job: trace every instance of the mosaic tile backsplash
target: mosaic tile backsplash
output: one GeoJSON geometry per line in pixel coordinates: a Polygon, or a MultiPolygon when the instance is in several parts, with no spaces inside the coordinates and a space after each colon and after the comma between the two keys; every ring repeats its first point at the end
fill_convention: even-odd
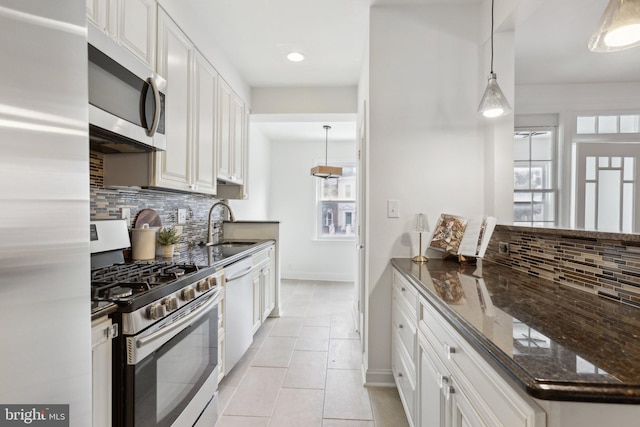
{"type": "Polygon", "coordinates": [[[485,259],[523,272],[605,297],[640,308],[640,240],[638,235],[631,235],[565,230],[540,229],[498,225],[495,229],[485,256],[485,259]],[[509,255],[499,254],[498,242],[509,242],[509,255]]]}
{"type": "MultiPolygon", "coordinates": [[[[187,210],[187,222],[183,225],[183,232],[178,248],[206,240],[209,208],[218,200],[212,196],[158,191],[154,190],[104,189],[103,184],[103,166],[104,154],[90,150],[90,220],[111,219],[119,219],[121,215],[121,208],[129,208],[132,225],[141,210],[147,208],[155,210],[160,216],[163,227],[177,225],[177,212],[179,208],[187,210]]],[[[223,208],[218,208],[214,213],[214,219],[220,221],[222,213],[226,214],[223,208]]]]}

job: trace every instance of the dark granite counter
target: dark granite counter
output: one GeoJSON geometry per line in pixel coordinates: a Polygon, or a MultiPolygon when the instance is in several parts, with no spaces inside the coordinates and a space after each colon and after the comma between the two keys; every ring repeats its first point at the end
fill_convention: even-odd
{"type": "Polygon", "coordinates": [[[431,260],[425,264],[417,264],[408,259],[392,259],[392,263],[477,351],[501,374],[512,378],[536,399],[640,404],[640,310],[581,291],[488,262],[477,265],[462,265],[454,261],[431,260]]]}

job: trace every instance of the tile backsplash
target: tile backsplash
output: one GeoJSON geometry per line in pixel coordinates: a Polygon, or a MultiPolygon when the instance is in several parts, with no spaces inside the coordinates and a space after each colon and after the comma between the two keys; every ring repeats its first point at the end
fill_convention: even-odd
{"type": "MultiPolygon", "coordinates": [[[[212,196],[171,192],[163,192],[155,190],[133,189],[106,189],[103,185],[103,168],[104,154],[90,150],[90,220],[111,219],[119,219],[121,215],[121,208],[129,208],[132,225],[141,210],[146,208],[153,209],[159,214],[163,227],[177,225],[177,219],[178,209],[187,209],[187,220],[185,224],[180,224],[183,228],[182,238],[178,246],[193,244],[206,240],[208,217],[209,209],[218,199],[212,196]]],[[[214,213],[214,219],[219,220],[224,209],[217,209],[214,213]]]]}
{"type": "Polygon", "coordinates": [[[601,295],[640,308],[640,235],[605,233],[569,230],[543,229],[498,225],[494,231],[489,246],[485,255],[485,259],[532,275],[585,291],[601,295]],[[509,242],[509,255],[499,254],[498,242],[509,242]]]}

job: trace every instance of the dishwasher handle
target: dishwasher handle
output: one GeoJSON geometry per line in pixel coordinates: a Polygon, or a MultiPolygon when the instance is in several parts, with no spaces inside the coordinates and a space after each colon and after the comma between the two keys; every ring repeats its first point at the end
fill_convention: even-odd
{"type": "Polygon", "coordinates": [[[232,281],[234,281],[243,277],[249,274],[253,271],[254,271],[254,267],[252,265],[236,273],[231,276],[227,276],[226,281],[228,283],[232,281]]]}

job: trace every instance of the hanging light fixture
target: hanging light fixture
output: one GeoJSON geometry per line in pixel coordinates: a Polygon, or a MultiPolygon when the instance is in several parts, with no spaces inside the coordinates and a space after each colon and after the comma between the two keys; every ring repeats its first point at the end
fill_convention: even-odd
{"type": "Polygon", "coordinates": [[[610,0],[602,16],[598,27],[591,37],[588,44],[589,49],[594,52],[609,52],[621,50],[633,47],[640,46],[640,0],[610,0]]]}
{"type": "Polygon", "coordinates": [[[488,80],[488,83],[477,111],[477,117],[482,118],[495,118],[509,114],[512,110],[506,98],[500,88],[497,82],[497,76],[493,70],[494,46],[493,35],[494,37],[494,0],[491,1],[491,33],[490,37],[491,49],[491,69],[488,80]]]}
{"type": "Polygon", "coordinates": [[[331,126],[327,125],[322,126],[325,130],[326,137],[325,138],[325,165],[319,165],[311,169],[311,175],[317,177],[326,179],[329,178],[336,178],[342,176],[342,168],[340,167],[328,166],[327,161],[328,157],[328,132],[331,126]]]}

